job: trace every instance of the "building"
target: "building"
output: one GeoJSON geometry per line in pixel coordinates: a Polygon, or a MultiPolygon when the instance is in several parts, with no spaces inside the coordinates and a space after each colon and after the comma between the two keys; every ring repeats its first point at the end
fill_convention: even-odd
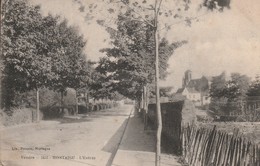
{"type": "Polygon", "coordinates": [[[203,76],[201,78],[197,79],[192,79],[192,72],[189,70],[187,70],[184,74],[184,76],[182,82],[182,88],[181,88],[177,90],[177,94],[180,94],[184,96],[188,99],[192,101],[197,106],[201,106],[206,105],[210,103],[209,91],[211,82],[211,77],[207,77],[203,76]]]}

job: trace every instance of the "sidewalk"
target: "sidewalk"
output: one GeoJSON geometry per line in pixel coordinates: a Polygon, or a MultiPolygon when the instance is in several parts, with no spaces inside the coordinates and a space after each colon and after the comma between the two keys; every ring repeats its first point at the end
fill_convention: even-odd
{"type": "MultiPolygon", "coordinates": [[[[155,165],[155,147],[156,141],[155,132],[153,131],[144,131],[144,126],[141,118],[140,116],[139,118],[137,114],[135,115],[131,115],[123,137],[118,149],[118,150],[113,161],[113,166],[151,166],[155,165]]],[[[178,158],[175,156],[165,154],[161,154],[161,162],[160,166],[181,166],[181,164],[177,162],[178,158]]]]}

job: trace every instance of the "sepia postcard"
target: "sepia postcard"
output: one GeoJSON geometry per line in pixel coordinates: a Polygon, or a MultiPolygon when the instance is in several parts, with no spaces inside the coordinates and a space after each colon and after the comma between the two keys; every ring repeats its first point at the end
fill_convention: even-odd
{"type": "Polygon", "coordinates": [[[1,0],[1,12],[0,74],[1,78],[0,91],[1,96],[0,123],[0,166],[84,166],[210,166],[260,166],[260,160],[260,0],[240,0],[1,0]]]}

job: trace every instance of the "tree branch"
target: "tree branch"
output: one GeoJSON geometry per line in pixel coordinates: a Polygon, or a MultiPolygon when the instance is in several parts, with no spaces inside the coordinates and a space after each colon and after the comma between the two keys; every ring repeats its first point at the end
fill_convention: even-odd
{"type": "Polygon", "coordinates": [[[159,13],[162,1],[163,0],[160,0],[157,12],[157,16],[158,14],[159,13]]]}
{"type": "Polygon", "coordinates": [[[174,25],[184,22],[188,20],[193,21],[191,20],[195,20],[199,18],[208,14],[210,13],[204,13],[206,14],[199,15],[195,17],[191,18],[186,18],[184,19],[173,23],[163,27],[164,28],[159,29],[160,32],[162,30],[168,28],[174,25]]]}
{"type": "Polygon", "coordinates": [[[142,15],[137,12],[126,3],[121,0],[122,3],[126,6],[132,11],[138,15],[139,15],[142,20],[149,25],[153,27],[155,26],[150,22],[144,18],[143,17],[142,15]]]}

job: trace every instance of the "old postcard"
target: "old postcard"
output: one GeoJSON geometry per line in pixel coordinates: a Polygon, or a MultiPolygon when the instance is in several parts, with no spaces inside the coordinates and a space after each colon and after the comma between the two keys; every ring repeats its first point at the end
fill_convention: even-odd
{"type": "Polygon", "coordinates": [[[1,0],[1,68],[1,84],[0,91],[1,96],[0,123],[0,166],[43,166],[47,165],[64,166],[79,166],[83,165],[98,166],[182,166],[238,166],[243,165],[260,166],[260,9],[260,1],[226,0],[1,0]]]}

